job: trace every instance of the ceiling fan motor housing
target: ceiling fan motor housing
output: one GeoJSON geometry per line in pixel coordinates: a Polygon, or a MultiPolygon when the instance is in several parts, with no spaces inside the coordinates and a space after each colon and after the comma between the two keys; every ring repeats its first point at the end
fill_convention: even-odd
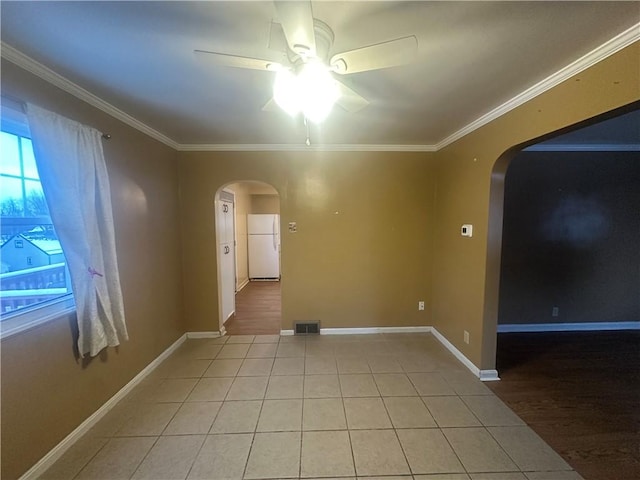
{"type": "Polygon", "coordinates": [[[320,59],[326,65],[328,65],[329,53],[333,45],[334,38],[334,34],[331,28],[325,23],[314,18],[314,35],[316,44],[314,56],[312,49],[305,45],[294,45],[292,50],[287,48],[288,58],[291,64],[299,68],[305,62],[313,58],[320,59]]]}
{"type": "Polygon", "coordinates": [[[329,54],[335,38],[333,31],[326,23],[314,18],[314,30],[316,42],[316,56],[326,64],[328,62],[329,54]]]}

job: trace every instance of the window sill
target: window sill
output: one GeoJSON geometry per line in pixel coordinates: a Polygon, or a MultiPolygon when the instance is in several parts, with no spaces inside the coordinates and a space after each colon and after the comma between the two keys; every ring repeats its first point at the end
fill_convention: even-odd
{"type": "Polygon", "coordinates": [[[0,322],[0,341],[4,339],[54,320],[75,311],[75,301],[72,294],[68,294],[46,305],[29,310],[6,319],[0,322]]]}

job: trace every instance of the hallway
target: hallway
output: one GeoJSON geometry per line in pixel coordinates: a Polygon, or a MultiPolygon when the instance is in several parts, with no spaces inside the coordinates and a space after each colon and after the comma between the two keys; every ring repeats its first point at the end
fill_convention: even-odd
{"type": "Polygon", "coordinates": [[[281,326],[281,291],[280,282],[262,281],[252,281],[236,294],[236,312],[225,324],[226,332],[231,335],[259,335],[280,334],[281,326]]]}

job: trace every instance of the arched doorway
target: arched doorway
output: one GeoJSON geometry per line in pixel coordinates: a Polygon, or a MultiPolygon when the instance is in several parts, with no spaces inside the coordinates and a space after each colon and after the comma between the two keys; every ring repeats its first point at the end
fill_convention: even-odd
{"type": "MultiPolygon", "coordinates": [[[[612,150],[620,149],[616,145],[638,145],[637,129],[620,127],[619,121],[632,114],[637,122],[639,102],[626,106],[557,131],[513,147],[502,154],[494,165],[491,178],[491,182],[486,271],[485,302],[483,333],[486,348],[483,352],[483,365],[496,365],[496,353],[500,299],[502,293],[501,276],[504,231],[505,181],[507,171],[513,159],[524,150],[552,150],[559,145],[571,144],[576,151],[589,151],[589,143],[593,144],[591,148],[596,148],[606,152],[608,143],[612,150]],[[618,122],[613,126],[617,118],[618,122]]],[[[550,305],[548,315],[553,315],[555,305],[550,305]]]]}
{"type": "Polygon", "coordinates": [[[281,327],[281,274],[280,261],[281,253],[280,230],[280,196],[273,186],[263,182],[244,180],[225,185],[216,193],[216,234],[218,253],[218,287],[220,331],[233,334],[279,334],[281,327]],[[225,221],[225,216],[232,210],[232,218],[225,221]]]}
{"type": "Polygon", "coordinates": [[[495,361],[502,381],[489,384],[494,393],[503,401],[585,478],[639,478],[640,468],[626,446],[638,443],[639,433],[628,430],[629,420],[636,415],[637,371],[634,367],[640,333],[640,303],[636,288],[640,283],[640,253],[635,239],[640,228],[640,129],[640,105],[636,103],[535,142],[509,156],[503,155],[496,166],[501,172],[503,201],[500,206],[501,250],[499,293],[493,326],[496,342],[495,361]],[[602,452],[603,437],[609,447],[602,452]]]}

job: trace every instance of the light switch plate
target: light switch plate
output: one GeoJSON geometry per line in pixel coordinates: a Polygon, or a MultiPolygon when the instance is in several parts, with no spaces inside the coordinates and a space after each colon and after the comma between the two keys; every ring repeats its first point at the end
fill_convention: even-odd
{"type": "Polygon", "coordinates": [[[461,228],[461,235],[467,237],[472,237],[473,231],[473,225],[469,224],[463,224],[461,228]]]}

